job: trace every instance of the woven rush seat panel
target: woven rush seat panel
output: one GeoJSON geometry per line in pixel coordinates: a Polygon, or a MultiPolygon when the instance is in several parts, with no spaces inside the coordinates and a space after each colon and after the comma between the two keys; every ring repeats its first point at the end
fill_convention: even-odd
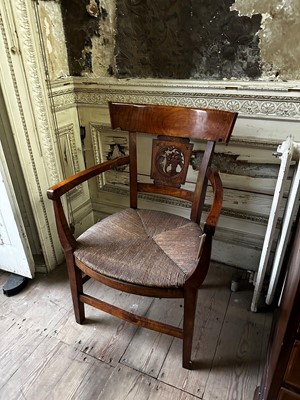
{"type": "Polygon", "coordinates": [[[91,269],[108,277],[131,283],[152,287],[177,288],[183,286],[187,274],[195,268],[198,262],[198,254],[200,239],[202,232],[198,224],[179,216],[159,211],[126,209],[102,220],[90,228],[77,239],[78,246],[74,254],[75,258],[82,262],[91,269]]]}

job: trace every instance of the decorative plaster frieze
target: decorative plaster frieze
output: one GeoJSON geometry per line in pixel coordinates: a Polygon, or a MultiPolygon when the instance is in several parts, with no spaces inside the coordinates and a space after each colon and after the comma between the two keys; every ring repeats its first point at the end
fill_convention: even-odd
{"type": "Polygon", "coordinates": [[[75,88],[76,99],[75,100],[77,105],[88,105],[93,106],[101,104],[105,104],[109,101],[138,103],[149,104],[157,104],[192,107],[220,109],[237,112],[242,116],[261,117],[270,117],[294,119],[300,119],[300,99],[297,97],[293,98],[287,97],[285,98],[273,96],[260,96],[256,94],[239,95],[234,93],[230,94],[213,92],[214,93],[204,93],[199,90],[199,93],[192,93],[188,92],[184,93],[160,92],[152,91],[143,92],[119,91],[110,89],[106,90],[86,89],[79,90],[75,88]]]}
{"type": "Polygon", "coordinates": [[[30,29],[33,25],[28,13],[30,1],[18,0],[12,4],[7,2],[1,3],[0,22],[2,41],[5,50],[2,54],[2,66],[5,71],[5,83],[2,88],[5,97],[9,98],[11,103],[10,116],[14,126],[17,146],[21,161],[26,159],[22,165],[27,186],[31,188],[29,193],[32,206],[38,228],[43,227],[39,232],[45,258],[49,264],[46,268],[52,268],[60,262],[61,252],[57,250],[55,240],[52,233],[53,222],[48,214],[48,209],[45,203],[45,189],[43,180],[44,176],[40,171],[38,166],[42,152],[49,178],[49,183],[58,182],[57,165],[54,156],[53,147],[50,141],[50,129],[46,115],[45,105],[38,70],[42,67],[37,64],[37,52],[33,46],[37,43],[34,39],[30,29]],[[12,26],[12,20],[16,22],[16,26],[12,26]],[[13,42],[17,46],[11,48],[13,42]],[[18,35],[20,41],[15,41],[18,35]],[[32,130],[32,126],[37,128],[32,130]]]}
{"type": "Polygon", "coordinates": [[[19,34],[22,41],[22,56],[24,60],[27,76],[29,81],[28,86],[31,93],[31,100],[33,104],[33,109],[38,130],[38,141],[40,142],[49,176],[50,184],[54,184],[59,181],[59,176],[56,163],[53,145],[50,134],[53,130],[49,123],[49,118],[46,110],[45,101],[43,94],[45,89],[41,87],[40,78],[40,73],[41,67],[37,59],[37,52],[33,45],[32,35],[30,27],[32,26],[26,5],[26,1],[20,0],[15,2],[15,10],[17,17],[19,34]]]}
{"type": "MultiPolygon", "coordinates": [[[[257,87],[232,86],[227,87],[216,84],[204,85],[200,83],[191,85],[188,82],[175,85],[164,81],[160,84],[156,81],[153,83],[150,79],[147,83],[136,81],[117,81],[113,83],[90,82],[90,84],[79,82],[76,79],[72,81],[72,86],[74,90],[74,99],[70,94],[70,85],[65,89],[56,82],[54,88],[54,96],[56,108],[66,107],[69,101],[74,101],[79,106],[89,106],[93,107],[107,104],[108,101],[114,101],[161,104],[221,109],[230,111],[239,112],[240,116],[251,117],[257,117],[276,118],[294,120],[300,120],[300,92],[292,91],[286,86],[271,88],[268,84],[264,89],[257,87]]],[[[70,102],[69,107],[74,106],[70,102]]]]}
{"type": "Polygon", "coordinates": [[[61,111],[65,109],[71,108],[76,106],[76,101],[73,84],[72,86],[62,87],[62,89],[58,90],[52,88],[52,92],[51,94],[53,97],[55,109],[57,111],[61,111]]]}

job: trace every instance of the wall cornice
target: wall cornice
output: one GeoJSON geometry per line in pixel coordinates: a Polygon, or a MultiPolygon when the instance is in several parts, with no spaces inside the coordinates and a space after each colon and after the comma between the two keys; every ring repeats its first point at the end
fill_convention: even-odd
{"type": "Polygon", "coordinates": [[[53,92],[56,108],[59,110],[73,105],[95,107],[105,104],[109,101],[118,101],[172,105],[221,109],[238,112],[240,116],[248,117],[273,118],[296,120],[300,120],[300,86],[296,82],[284,83],[274,83],[266,82],[262,83],[238,82],[206,82],[184,81],[130,80],[125,81],[105,79],[105,83],[98,80],[88,80],[80,78],[68,78],[64,80],[53,82],[53,92]]]}

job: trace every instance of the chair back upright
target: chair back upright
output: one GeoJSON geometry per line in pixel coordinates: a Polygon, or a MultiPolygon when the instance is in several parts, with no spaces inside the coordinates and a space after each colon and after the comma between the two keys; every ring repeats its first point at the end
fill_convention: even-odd
{"type": "Polygon", "coordinates": [[[208,109],[152,105],[117,103],[109,102],[109,108],[112,128],[129,132],[129,151],[130,163],[129,167],[130,177],[130,208],[137,208],[138,192],[145,192],[177,197],[191,202],[191,220],[200,224],[201,215],[204,203],[208,181],[207,172],[211,164],[216,142],[223,142],[228,143],[238,114],[225,111],[208,109]],[[145,133],[158,136],[153,139],[151,170],[150,176],[154,183],[146,183],[138,182],[137,155],[136,133],[145,133]],[[181,188],[185,183],[194,144],[189,141],[199,140],[207,143],[200,167],[194,191],[181,188]]]}

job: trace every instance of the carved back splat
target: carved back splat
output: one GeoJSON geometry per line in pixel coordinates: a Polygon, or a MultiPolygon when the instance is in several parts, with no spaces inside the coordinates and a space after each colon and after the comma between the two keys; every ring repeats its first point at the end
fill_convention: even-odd
{"type": "Polygon", "coordinates": [[[185,183],[190,158],[192,153],[193,145],[189,143],[189,139],[177,138],[171,138],[163,136],[158,136],[158,138],[153,140],[152,154],[151,177],[154,181],[154,184],[171,186],[180,188],[181,185],[185,183]]]}

